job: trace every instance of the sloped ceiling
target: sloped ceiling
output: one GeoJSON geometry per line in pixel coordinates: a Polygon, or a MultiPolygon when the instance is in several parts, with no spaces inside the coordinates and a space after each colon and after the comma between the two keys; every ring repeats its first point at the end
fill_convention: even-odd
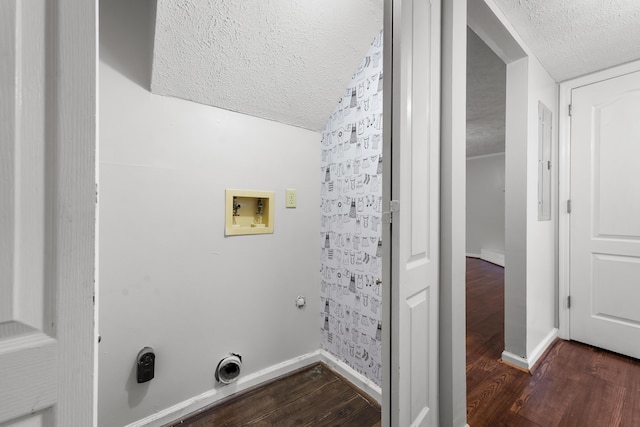
{"type": "Polygon", "coordinates": [[[640,58],[640,0],[561,0],[543,1],[521,0],[494,0],[531,50],[555,80],[559,82],[635,60],[640,58]]]}
{"type": "Polygon", "coordinates": [[[322,129],[376,34],[383,26],[383,0],[326,0],[320,1],[272,0],[158,0],[157,7],[151,91],[156,94],[173,96],[317,131],[322,129]]]}
{"type": "Polygon", "coordinates": [[[467,94],[466,123],[467,157],[505,152],[505,114],[506,92],[506,65],[471,29],[467,28],[467,94]]]}
{"type": "MultiPolygon", "coordinates": [[[[182,98],[317,131],[321,130],[383,21],[383,0],[335,0],[313,1],[283,0],[157,0],[157,8],[151,88],[154,93],[182,98]]],[[[640,0],[556,0],[552,1],[494,0],[530,48],[556,81],[562,81],[640,58],[640,0]]],[[[468,80],[470,100],[468,108],[468,156],[499,152],[504,142],[504,119],[497,100],[504,98],[504,84],[486,79],[499,77],[503,66],[492,52],[473,34],[469,36],[469,69],[475,72],[468,80]]]]}

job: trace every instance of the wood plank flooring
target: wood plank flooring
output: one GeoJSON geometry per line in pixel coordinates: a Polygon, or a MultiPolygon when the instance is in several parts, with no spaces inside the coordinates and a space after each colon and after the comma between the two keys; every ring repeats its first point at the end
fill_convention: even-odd
{"type": "MultiPolygon", "coordinates": [[[[473,427],[540,427],[571,426],[604,427],[614,426],[627,427],[640,426],[640,361],[575,342],[557,340],[531,374],[501,363],[500,359],[504,344],[504,269],[481,260],[467,258],[467,423],[473,427]]],[[[190,417],[168,425],[172,427],[241,426],[348,426],[361,427],[380,426],[380,407],[357,392],[347,381],[318,363],[294,374],[224,400],[212,407],[190,417]]]]}
{"type": "Polygon", "coordinates": [[[224,400],[198,414],[165,426],[196,427],[217,426],[332,426],[375,427],[380,426],[381,412],[378,404],[359,392],[345,380],[321,364],[315,364],[293,374],[224,400]]]}
{"type": "Polygon", "coordinates": [[[640,426],[640,361],[572,341],[557,340],[531,374],[515,369],[500,362],[501,353],[504,348],[504,301],[503,268],[478,259],[467,258],[467,422],[472,427],[525,427],[584,426],[590,427],[629,426],[640,426]]]}

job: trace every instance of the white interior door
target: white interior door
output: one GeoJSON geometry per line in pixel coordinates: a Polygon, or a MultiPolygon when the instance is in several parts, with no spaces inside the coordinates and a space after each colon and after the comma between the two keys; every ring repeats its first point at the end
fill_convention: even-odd
{"type": "Polygon", "coordinates": [[[640,359],[640,90],[640,71],[608,80],[577,88],[572,91],[571,148],[570,283],[570,336],[573,339],[640,359]]]}
{"type": "Polygon", "coordinates": [[[391,276],[390,294],[391,300],[391,423],[395,426],[438,426],[438,334],[439,172],[440,2],[436,0],[393,0],[392,26],[386,25],[387,39],[385,54],[391,56],[392,68],[385,71],[387,82],[385,97],[391,104],[384,114],[390,118],[390,133],[385,127],[386,150],[391,156],[390,186],[385,193],[392,218],[390,226],[391,276]]]}
{"type": "Polygon", "coordinates": [[[0,426],[90,426],[94,424],[94,308],[92,299],[94,290],[96,100],[96,1],[1,0],[0,5],[0,164],[0,426]]]}

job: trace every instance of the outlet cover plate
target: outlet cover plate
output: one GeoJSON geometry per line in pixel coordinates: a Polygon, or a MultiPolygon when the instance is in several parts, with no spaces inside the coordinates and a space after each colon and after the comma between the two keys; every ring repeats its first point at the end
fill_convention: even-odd
{"type": "Polygon", "coordinates": [[[286,208],[296,208],[296,190],[291,188],[287,188],[286,191],[286,208]]]}

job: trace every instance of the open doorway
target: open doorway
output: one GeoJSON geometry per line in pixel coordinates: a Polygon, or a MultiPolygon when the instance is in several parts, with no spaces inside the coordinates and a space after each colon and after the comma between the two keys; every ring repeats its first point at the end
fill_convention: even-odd
{"type": "Polygon", "coordinates": [[[505,125],[506,91],[506,64],[482,40],[474,31],[467,27],[467,86],[466,125],[467,189],[466,248],[467,256],[482,259],[504,267],[505,229],[505,125]]]}
{"type": "MultiPolygon", "coordinates": [[[[556,84],[536,58],[527,51],[518,35],[498,9],[482,1],[468,3],[467,20],[469,27],[506,66],[506,74],[504,134],[504,252],[505,256],[503,310],[504,326],[502,352],[498,349],[491,362],[495,364],[498,359],[514,367],[529,371],[557,335],[554,325],[554,252],[553,221],[539,221],[538,216],[537,172],[539,159],[537,147],[538,133],[538,102],[553,107],[557,104],[556,84]]],[[[469,408],[474,404],[470,389],[469,408]]]]}
{"type": "Polygon", "coordinates": [[[497,364],[504,349],[504,286],[505,244],[505,121],[506,99],[506,65],[474,31],[467,27],[467,50],[466,157],[466,269],[466,340],[468,407],[473,409],[467,411],[468,417],[477,421],[477,407],[482,401],[477,396],[485,386],[490,365],[497,364]]]}

